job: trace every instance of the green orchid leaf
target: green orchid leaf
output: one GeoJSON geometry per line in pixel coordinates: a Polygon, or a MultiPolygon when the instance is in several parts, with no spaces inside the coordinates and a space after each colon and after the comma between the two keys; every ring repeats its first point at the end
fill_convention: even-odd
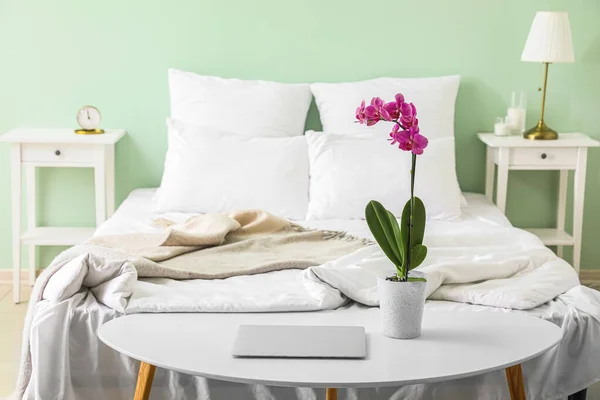
{"type": "Polygon", "coordinates": [[[397,267],[398,276],[401,280],[405,277],[407,272],[404,265],[400,265],[402,266],[397,267]]]}
{"type": "Polygon", "coordinates": [[[405,205],[402,213],[401,224],[401,229],[403,265],[404,267],[409,260],[408,255],[410,255],[410,271],[422,263],[427,253],[426,247],[421,259],[417,252],[412,251],[408,254],[408,249],[413,249],[418,245],[422,245],[425,229],[426,217],[426,213],[424,205],[421,199],[415,196],[414,201],[414,207],[412,219],[412,229],[410,243],[408,243],[408,239],[411,220],[411,203],[410,198],[405,205]]]}
{"type": "Polygon", "coordinates": [[[375,239],[383,251],[396,267],[402,266],[402,259],[398,248],[395,244],[394,228],[391,225],[387,213],[387,211],[379,202],[372,200],[367,205],[365,211],[365,217],[369,228],[375,239]]]}
{"type": "Polygon", "coordinates": [[[415,245],[423,243],[423,238],[425,235],[425,224],[426,218],[425,207],[422,200],[415,196],[415,208],[413,211],[413,223],[410,241],[410,245],[408,242],[408,232],[410,228],[410,200],[407,201],[402,212],[402,216],[400,228],[402,235],[403,260],[406,262],[408,257],[406,255],[409,248],[412,249],[415,245]]]}
{"type": "Polygon", "coordinates": [[[424,237],[426,221],[426,211],[423,203],[421,199],[417,197],[414,198],[413,223],[413,227],[411,235],[411,249],[417,244],[422,244],[424,237]]]}
{"type": "Polygon", "coordinates": [[[400,266],[396,266],[396,269],[398,278],[403,279],[401,278],[405,275],[404,268],[405,267],[400,266]]]}
{"type": "Polygon", "coordinates": [[[401,251],[403,263],[403,267],[408,261],[408,248],[409,250],[408,236],[410,224],[410,199],[405,205],[401,217],[401,223],[400,227],[401,231],[401,251]]]}
{"type": "Polygon", "coordinates": [[[403,253],[401,243],[402,245],[401,232],[400,227],[396,218],[392,212],[386,209],[387,216],[394,236],[394,244],[400,255],[400,260],[402,264],[404,259],[404,255],[403,253]]]}
{"type": "Polygon", "coordinates": [[[418,277],[408,277],[408,282],[426,282],[428,281],[424,278],[418,277]]]}
{"type": "Polygon", "coordinates": [[[425,259],[427,255],[427,247],[421,244],[417,244],[412,248],[411,253],[411,259],[410,270],[411,270],[417,267],[422,264],[422,263],[425,259]]]}

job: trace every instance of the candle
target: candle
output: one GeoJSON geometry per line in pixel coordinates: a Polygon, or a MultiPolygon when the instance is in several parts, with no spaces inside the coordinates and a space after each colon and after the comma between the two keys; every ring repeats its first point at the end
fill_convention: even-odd
{"type": "Polygon", "coordinates": [[[525,129],[525,117],[526,113],[524,108],[516,107],[510,107],[507,111],[507,121],[513,131],[517,133],[522,133],[525,129]]]}
{"type": "Polygon", "coordinates": [[[503,122],[496,122],[494,126],[494,131],[495,135],[500,136],[506,136],[510,135],[512,131],[512,127],[509,123],[503,122]]]}

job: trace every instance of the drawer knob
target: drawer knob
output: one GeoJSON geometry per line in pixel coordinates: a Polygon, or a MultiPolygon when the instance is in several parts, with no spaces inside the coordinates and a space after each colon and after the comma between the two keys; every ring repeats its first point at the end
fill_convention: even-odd
{"type": "Polygon", "coordinates": [[[60,156],[61,154],[60,150],[56,150],[55,153],[56,156],[60,156]]]}
{"type": "Polygon", "coordinates": [[[547,158],[547,154],[546,153],[542,153],[541,156],[542,159],[546,159],[547,158]]]}

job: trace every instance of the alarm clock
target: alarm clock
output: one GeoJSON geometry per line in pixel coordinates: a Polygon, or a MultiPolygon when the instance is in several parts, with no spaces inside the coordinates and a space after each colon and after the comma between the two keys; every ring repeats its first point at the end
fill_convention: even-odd
{"type": "Polygon", "coordinates": [[[82,129],[76,129],[74,133],[81,134],[100,134],[105,132],[101,129],[99,127],[101,119],[101,115],[98,109],[92,106],[83,106],[78,112],[76,118],[77,122],[82,129]]]}

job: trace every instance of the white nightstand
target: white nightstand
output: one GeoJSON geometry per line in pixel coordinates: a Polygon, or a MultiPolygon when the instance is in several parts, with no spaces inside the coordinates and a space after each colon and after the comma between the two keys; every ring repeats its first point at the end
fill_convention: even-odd
{"type": "Polygon", "coordinates": [[[526,229],[538,236],[546,246],[557,246],[558,256],[563,257],[563,246],[573,246],[573,266],[578,273],[580,265],[582,228],[587,156],[587,147],[600,147],[600,142],[596,141],[581,133],[560,134],[558,140],[528,140],[518,136],[497,136],[492,133],[478,133],[479,139],[487,145],[486,178],[486,187],[485,192],[488,199],[493,200],[494,178],[494,165],[498,165],[498,174],[496,190],[496,204],[505,213],[509,170],[560,170],[558,211],[557,215],[557,229],[526,229]],[[573,236],[565,232],[565,221],[568,175],[569,170],[574,170],[574,199],[573,222],[573,236]]]}
{"type": "Polygon", "coordinates": [[[36,263],[35,246],[70,246],[83,242],[93,235],[95,228],[51,227],[36,227],[36,196],[35,167],[85,167],[94,168],[95,185],[96,221],[97,226],[114,213],[115,204],[114,193],[114,146],[125,134],[125,130],[108,130],[102,135],[76,135],[72,129],[16,129],[0,136],[0,142],[7,142],[11,144],[11,177],[13,257],[13,290],[15,303],[20,303],[21,245],[29,245],[29,283],[34,284],[36,263]],[[27,211],[28,229],[22,234],[21,208],[22,202],[22,170],[24,166],[26,174],[27,211]]]}

